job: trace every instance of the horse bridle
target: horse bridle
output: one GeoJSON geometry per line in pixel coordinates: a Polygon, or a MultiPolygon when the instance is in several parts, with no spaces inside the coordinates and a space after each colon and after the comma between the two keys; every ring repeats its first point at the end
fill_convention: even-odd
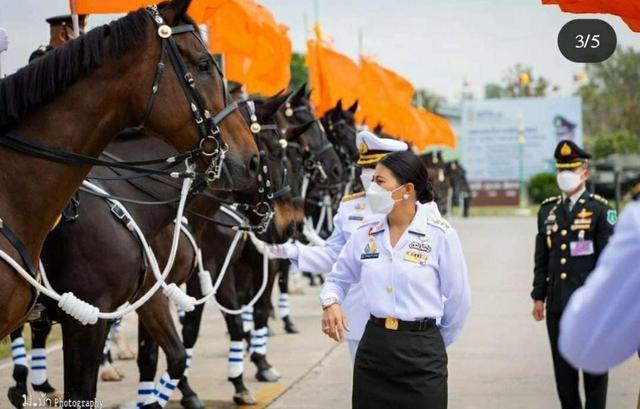
{"type": "Polygon", "coordinates": [[[341,159],[343,164],[344,168],[349,170],[348,180],[344,182],[345,184],[345,188],[343,194],[346,195],[351,193],[350,191],[356,179],[356,167],[357,169],[356,161],[351,156],[343,144],[336,142],[340,139],[336,129],[337,128],[344,129],[355,138],[357,133],[356,129],[352,126],[343,118],[335,122],[329,117],[327,118],[328,124],[328,134],[332,134],[337,146],[336,151],[341,159]]]}
{"type": "MultiPolygon", "coordinates": [[[[328,179],[326,170],[322,164],[321,157],[334,148],[334,147],[329,141],[316,150],[308,149],[310,148],[304,149],[297,143],[289,142],[290,145],[297,147],[304,153],[304,160],[305,176],[314,181],[319,176],[317,182],[322,183],[328,179]]],[[[313,111],[305,105],[294,107],[293,108],[288,100],[285,106],[285,116],[288,120],[292,119],[296,120],[295,124],[300,124],[296,121],[305,121],[295,117],[296,113],[305,112],[313,118],[315,117],[313,111]]],[[[322,134],[326,134],[324,127],[319,119],[314,119],[314,123],[313,126],[316,126],[322,134]]]]}
{"type": "Polygon", "coordinates": [[[212,182],[220,178],[223,164],[229,147],[222,139],[219,124],[239,107],[236,102],[228,102],[226,87],[223,80],[223,97],[226,105],[221,111],[214,115],[206,108],[205,100],[197,89],[193,75],[189,71],[178,49],[174,36],[185,33],[191,33],[201,43],[222,79],[224,75],[218,64],[208,51],[192,23],[171,27],[166,24],[155,4],[145,9],[158,27],[157,33],[161,41],[161,50],[150,95],[147,101],[145,111],[139,128],[142,129],[150,116],[165,68],[164,57],[168,54],[171,63],[189,104],[196,127],[200,135],[200,140],[197,148],[192,151],[188,159],[193,165],[197,156],[201,154],[212,159],[204,173],[207,182],[212,182]]]}

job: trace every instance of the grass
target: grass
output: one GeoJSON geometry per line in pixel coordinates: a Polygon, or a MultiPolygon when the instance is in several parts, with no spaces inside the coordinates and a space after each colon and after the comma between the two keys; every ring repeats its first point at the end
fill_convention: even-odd
{"type": "MultiPolygon", "coordinates": [[[[11,346],[10,339],[11,338],[7,337],[0,341],[0,360],[11,357],[11,346]]],[[[62,337],[60,325],[53,325],[52,330],[50,334],[47,342],[47,346],[50,346],[57,342],[61,341],[62,337]]],[[[28,351],[31,349],[31,332],[28,323],[23,331],[23,336],[25,340],[25,345],[28,351]]]]}

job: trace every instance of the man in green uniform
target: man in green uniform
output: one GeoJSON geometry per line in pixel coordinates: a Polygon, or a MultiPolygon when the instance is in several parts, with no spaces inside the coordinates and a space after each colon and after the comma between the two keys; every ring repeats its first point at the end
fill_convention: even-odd
{"type": "MultiPolygon", "coordinates": [[[[583,409],[579,391],[579,372],[574,368],[559,354],[557,345],[560,319],[566,305],[573,292],[582,285],[595,266],[598,258],[612,233],[618,214],[608,206],[607,200],[586,191],[586,182],[590,176],[588,161],[592,156],[569,140],[562,140],[555,151],[558,185],[563,194],[544,200],[538,214],[538,231],[536,239],[534,277],[531,295],[534,303],[533,314],[535,321],[545,320],[545,306],[547,326],[552,353],[557,391],[561,402],[562,409],[583,409]]],[[[603,409],[606,405],[608,375],[583,373],[587,409],[603,409]]]]}
{"type": "MultiPolygon", "coordinates": [[[[43,56],[50,51],[61,46],[71,39],[75,38],[73,23],[71,15],[61,15],[49,18],[45,21],[50,25],[50,40],[48,45],[42,45],[30,55],[29,62],[43,56]]],[[[87,15],[78,15],[80,31],[81,35],[83,33],[86,25],[87,15]]]]}

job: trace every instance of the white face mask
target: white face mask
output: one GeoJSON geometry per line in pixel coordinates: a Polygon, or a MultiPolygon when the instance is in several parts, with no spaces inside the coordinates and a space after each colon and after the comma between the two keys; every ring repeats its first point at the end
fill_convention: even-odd
{"type": "Polygon", "coordinates": [[[566,193],[570,193],[577,189],[582,182],[582,175],[576,173],[572,171],[562,171],[557,174],[557,183],[560,190],[566,193]]]}
{"type": "Polygon", "coordinates": [[[372,183],[366,191],[366,197],[373,213],[380,214],[388,214],[393,208],[395,202],[404,199],[394,200],[391,194],[402,187],[401,186],[391,191],[385,189],[376,183],[372,183]]]}
{"type": "Polygon", "coordinates": [[[360,174],[361,181],[365,190],[365,191],[369,189],[370,186],[373,182],[373,177],[375,173],[375,169],[369,168],[363,168],[361,171],[361,176],[360,174]]]}

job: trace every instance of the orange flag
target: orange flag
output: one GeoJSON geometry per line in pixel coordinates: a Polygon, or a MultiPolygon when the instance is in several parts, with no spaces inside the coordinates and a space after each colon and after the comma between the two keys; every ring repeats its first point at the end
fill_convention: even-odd
{"type": "Polygon", "coordinates": [[[279,25],[267,9],[257,4],[252,0],[216,0],[210,2],[204,13],[204,20],[208,26],[209,46],[212,53],[224,55],[225,74],[230,79],[241,83],[245,85],[249,93],[273,94],[288,87],[290,77],[291,43],[285,26],[279,25]]]}
{"type": "Polygon", "coordinates": [[[632,31],[640,32],[640,3],[630,0],[625,1],[615,0],[542,0],[542,4],[555,4],[559,6],[562,11],[573,13],[599,13],[616,15],[621,17],[632,31]]]}
{"type": "Polygon", "coordinates": [[[359,70],[357,64],[348,57],[332,49],[329,45],[317,40],[307,40],[307,47],[306,64],[308,68],[310,86],[313,90],[311,101],[316,111],[320,116],[335,106],[339,99],[345,104],[350,105],[358,99],[360,89],[359,70]]]}
{"type": "Polygon", "coordinates": [[[426,139],[427,143],[425,147],[435,146],[446,147],[453,149],[456,149],[457,145],[457,138],[448,120],[438,115],[432,113],[421,107],[422,108],[418,108],[418,112],[422,120],[426,125],[428,129],[428,133],[426,139]]]}
{"type": "Polygon", "coordinates": [[[79,14],[111,14],[127,12],[139,9],[139,8],[147,6],[152,3],[148,0],[107,0],[109,1],[101,0],[70,0],[72,12],[79,14]]]}
{"type": "Polygon", "coordinates": [[[411,129],[420,128],[410,110],[411,102],[414,92],[413,87],[409,81],[393,71],[383,67],[370,58],[361,55],[360,80],[362,87],[358,117],[358,121],[366,120],[368,126],[372,128],[376,126],[378,122],[383,125],[384,130],[393,135],[410,141],[415,137],[411,129]]]}

